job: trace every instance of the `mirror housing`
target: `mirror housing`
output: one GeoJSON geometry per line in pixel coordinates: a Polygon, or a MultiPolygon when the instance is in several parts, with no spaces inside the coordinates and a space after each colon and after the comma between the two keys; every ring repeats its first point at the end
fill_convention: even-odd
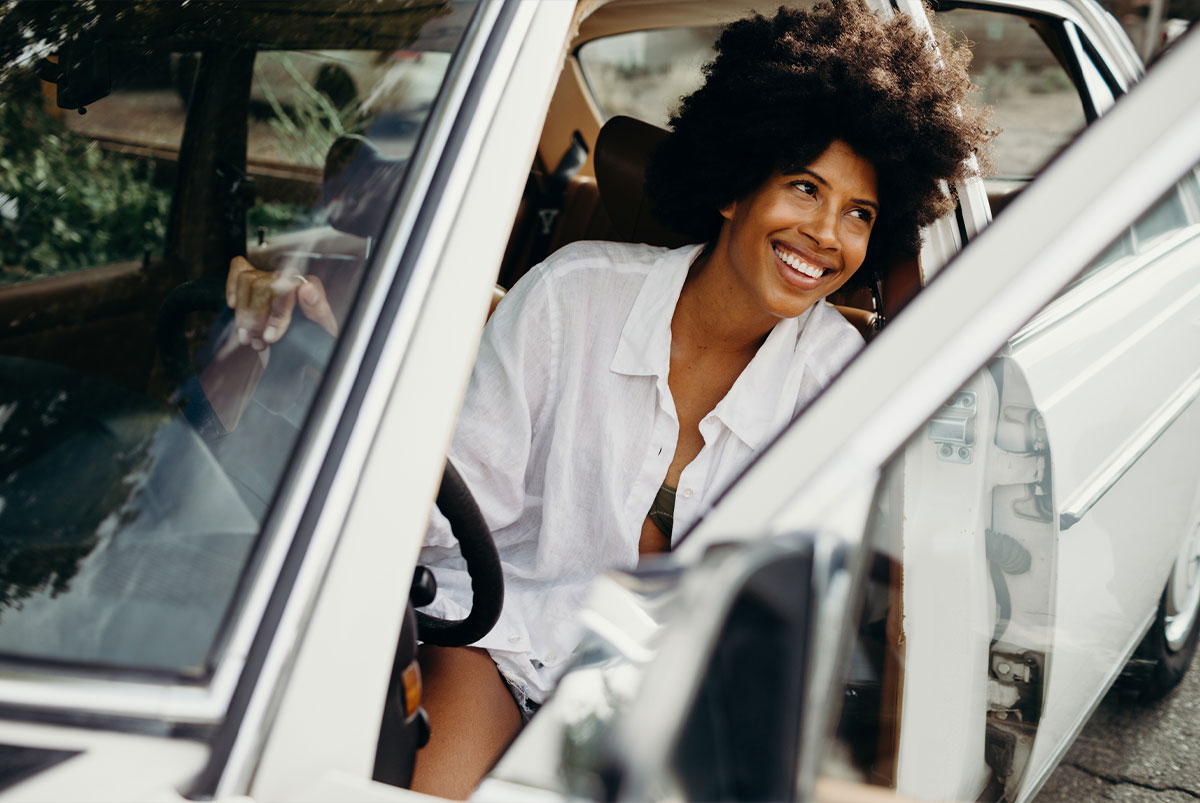
{"type": "Polygon", "coordinates": [[[808,797],[833,709],[827,684],[831,666],[839,661],[843,625],[855,598],[850,544],[831,534],[797,533],[760,540],[712,547],[682,581],[676,616],[664,635],[658,655],[648,664],[636,699],[622,711],[595,772],[609,800],[691,799],[696,800],[794,800],[808,797]]]}
{"type": "Polygon", "coordinates": [[[112,90],[111,57],[108,45],[101,42],[70,42],[63,45],[59,50],[57,63],[44,59],[38,64],[37,73],[41,79],[56,85],[56,103],[59,108],[79,110],[83,114],[87,106],[109,95],[112,90]]]}

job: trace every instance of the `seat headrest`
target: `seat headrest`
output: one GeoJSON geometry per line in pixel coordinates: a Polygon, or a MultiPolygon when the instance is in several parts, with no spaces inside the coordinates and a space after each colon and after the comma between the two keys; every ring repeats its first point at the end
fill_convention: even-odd
{"type": "Polygon", "coordinates": [[[382,229],[407,170],[408,160],[389,158],[364,137],[356,135],[344,135],[338,137],[330,147],[325,160],[322,193],[322,204],[332,227],[362,237],[376,237],[382,229]]]}
{"type": "Polygon", "coordinates": [[[607,121],[598,133],[594,153],[595,172],[600,198],[611,220],[615,240],[671,247],[676,247],[690,243],[692,239],[673,230],[658,220],[651,210],[645,192],[646,169],[653,150],[669,136],[669,131],[631,117],[617,116],[607,121]]]}

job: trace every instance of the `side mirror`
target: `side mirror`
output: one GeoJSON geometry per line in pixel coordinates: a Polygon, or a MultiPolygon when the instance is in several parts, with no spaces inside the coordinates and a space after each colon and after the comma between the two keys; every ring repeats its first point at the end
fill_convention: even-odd
{"type": "Polygon", "coordinates": [[[672,622],[632,704],[621,714],[596,773],[609,800],[689,799],[694,800],[793,800],[808,796],[833,710],[826,686],[842,651],[844,624],[855,599],[850,545],[831,535],[802,533],[713,548],[682,582],[676,621],[672,622]]]}
{"type": "Polygon", "coordinates": [[[64,109],[77,109],[83,114],[87,106],[109,95],[112,91],[111,60],[108,45],[99,42],[77,43],[65,43],[59,50],[57,63],[42,59],[37,68],[38,75],[43,80],[57,85],[56,100],[57,106],[64,109]]]}

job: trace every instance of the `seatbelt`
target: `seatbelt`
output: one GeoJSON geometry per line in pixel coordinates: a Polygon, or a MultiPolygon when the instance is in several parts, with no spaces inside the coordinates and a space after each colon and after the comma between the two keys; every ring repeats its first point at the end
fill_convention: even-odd
{"type": "Polygon", "coordinates": [[[545,178],[538,197],[535,211],[533,236],[529,253],[529,264],[536,264],[542,261],[548,254],[557,222],[562,210],[570,181],[579,171],[585,162],[588,155],[588,148],[580,133],[576,130],[571,136],[571,143],[553,172],[545,178]]]}

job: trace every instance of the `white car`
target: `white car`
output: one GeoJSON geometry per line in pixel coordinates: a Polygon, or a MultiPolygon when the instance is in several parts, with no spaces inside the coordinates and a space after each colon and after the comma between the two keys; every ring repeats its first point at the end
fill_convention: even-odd
{"type": "MultiPolygon", "coordinates": [[[[703,39],[677,30],[719,24],[746,12],[738,0],[661,0],[219,3],[187,3],[12,6],[0,45],[0,93],[31,135],[8,136],[0,291],[0,686],[0,792],[18,800],[399,800],[424,729],[411,609],[430,591],[415,565],[490,299],[550,247],[587,236],[662,237],[637,207],[645,125],[623,119],[600,131],[614,101],[595,94],[609,53],[629,62],[662,30],[679,50],[703,39]],[[248,109],[255,52],[411,51],[452,54],[418,137],[398,143],[387,107],[369,113],[362,136],[315,132],[329,147],[321,176],[299,164],[255,165],[248,109]],[[235,253],[285,274],[320,275],[343,325],[334,340],[299,319],[247,382],[197,380],[226,358],[222,279],[235,253]],[[202,52],[185,130],[175,151],[133,143],[101,153],[55,128],[44,99],[140,127],[153,98],[105,61],[132,44],[158,52],[202,52]],[[37,87],[25,32],[58,56],[37,87]],[[246,223],[287,207],[295,228],[280,233],[246,223]],[[119,187],[121,204],[96,201],[119,187]]],[[[921,256],[838,301],[870,337],[868,347],[707,510],[669,559],[597,581],[583,623],[589,632],[550,698],[475,793],[478,799],[858,799],[873,793],[940,799],[1030,799],[1125,666],[1146,694],[1165,694],[1187,668],[1200,634],[1200,461],[1192,447],[1200,434],[1200,197],[1195,168],[1200,159],[1200,40],[1185,37],[1137,88],[1141,67],[1113,19],[1087,0],[973,0],[961,9],[1034,33],[1018,71],[997,48],[979,74],[999,100],[1078,109],[1042,131],[1013,124],[999,180],[959,186],[960,209],[925,232],[921,256]],[[1101,113],[1099,119],[1029,185],[1029,174],[1101,113]]],[[[636,90],[670,67],[649,58],[624,70],[636,90]]],[[[872,1],[876,13],[925,15],[921,3],[872,1]]]]}

